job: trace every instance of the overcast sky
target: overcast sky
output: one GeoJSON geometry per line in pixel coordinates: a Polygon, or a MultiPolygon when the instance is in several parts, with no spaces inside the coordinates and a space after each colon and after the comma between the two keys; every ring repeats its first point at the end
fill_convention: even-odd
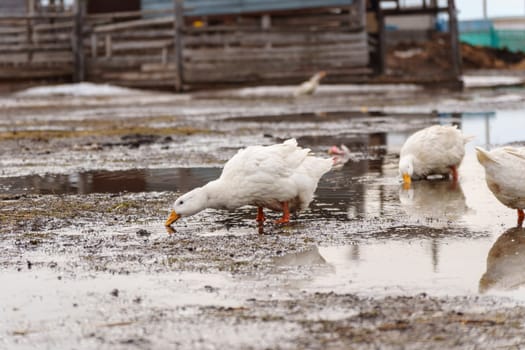
{"type": "MultiPolygon", "coordinates": [[[[508,16],[525,16],[525,0],[487,0],[487,9],[489,17],[508,16]]],[[[456,6],[459,11],[459,19],[483,18],[483,0],[456,0],[456,6]]]]}

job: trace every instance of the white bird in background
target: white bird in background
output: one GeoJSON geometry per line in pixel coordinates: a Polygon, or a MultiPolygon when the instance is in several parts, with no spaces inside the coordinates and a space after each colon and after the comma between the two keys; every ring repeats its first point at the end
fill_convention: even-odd
{"type": "Polygon", "coordinates": [[[295,139],[289,139],[283,143],[269,146],[252,146],[239,150],[225,165],[219,179],[212,181],[181,196],[174,202],[172,211],[165,225],[169,226],[179,218],[193,215],[207,208],[224,209],[232,209],[247,205],[252,205],[258,207],[257,221],[262,223],[265,219],[263,208],[284,212],[283,216],[276,223],[289,223],[290,212],[306,209],[312,200],[320,178],[332,168],[332,160],[311,156],[310,149],[298,147],[295,139]]]}
{"type": "Polygon", "coordinates": [[[328,74],[324,71],[320,71],[314,75],[307,81],[303,82],[294,92],[294,96],[299,97],[297,96],[311,95],[315,92],[320,83],[321,79],[322,79],[328,74]]]}
{"type": "Polygon", "coordinates": [[[486,182],[490,190],[501,203],[510,208],[517,209],[518,215],[518,226],[521,227],[525,218],[524,210],[525,206],[525,185],[524,181],[525,169],[525,148],[504,147],[495,149],[489,152],[480,147],[476,147],[477,156],[478,160],[485,169],[486,182]]]}
{"type": "Polygon", "coordinates": [[[341,167],[345,164],[350,160],[354,160],[351,153],[350,149],[343,144],[339,147],[335,145],[331,147],[328,151],[329,154],[332,155],[333,163],[334,167],[341,167]]]}
{"type": "Polygon", "coordinates": [[[403,179],[404,187],[409,188],[412,180],[422,179],[430,175],[447,175],[451,174],[454,181],[458,181],[458,168],[465,154],[465,149],[464,145],[472,139],[472,137],[464,136],[460,130],[455,126],[447,126],[435,125],[418,131],[410,136],[401,148],[399,166],[399,172],[403,179]]]}

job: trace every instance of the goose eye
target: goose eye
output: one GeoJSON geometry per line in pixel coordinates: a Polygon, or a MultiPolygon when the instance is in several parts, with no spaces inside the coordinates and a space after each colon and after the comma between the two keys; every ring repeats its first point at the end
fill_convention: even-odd
{"type": "Polygon", "coordinates": [[[179,205],[185,204],[183,203],[185,202],[181,200],[180,202],[179,200],[179,205]]]}

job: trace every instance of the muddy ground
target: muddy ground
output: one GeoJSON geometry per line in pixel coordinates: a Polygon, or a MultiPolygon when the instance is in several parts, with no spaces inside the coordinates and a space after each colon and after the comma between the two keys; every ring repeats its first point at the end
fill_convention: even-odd
{"type": "MultiPolygon", "coordinates": [[[[497,121],[525,111],[525,89],[518,87],[452,92],[405,86],[325,86],[310,98],[291,99],[292,88],[259,88],[180,95],[132,91],[110,94],[80,96],[17,94],[0,97],[0,268],[0,348],[156,349],[165,348],[210,349],[216,348],[291,349],[466,349],[489,348],[516,349],[524,346],[525,310],[521,274],[506,265],[520,266],[521,260],[511,260],[522,252],[522,244],[504,243],[520,241],[523,232],[514,230],[515,214],[497,203],[488,193],[470,148],[462,173],[461,188],[451,188],[447,180],[415,187],[412,193],[400,192],[396,167],[399,148],[404,138],[415,130],[434,123],[452,122],[468,129],[472,114],[487,116],[487,123],[498,129],[497,121]],[[181,193],[212,179],[240,146],[275,143],[295,136],[301,145],[324,157],[330,145],[345,143],[352,151],[352,160],[323,179],[311,208],[283,226],[267,222],[262,228],[255,224],[253,207],[229,212],[209,210],[175,224],[173,232],[163,227],[171,202],[181,193]],[[491,249],[512,250],[508,261],[493,263],[489,256],[506,256],[491,249]],[[412,256],[416,259],[398,267],[396,261],[412,256]],[[431,198],[428,204],[415,202],[419,198],[431,198]],[[371,248],[382,248],[375,259],[371,248]],[[336,260],[343,248],[344,262],[336,260]],[[400,253],[391,260],[388,251],[400,253]]],[[[492,134],[491,144],[525,140],[499,138],[513,133],[492,134]]],[[[520,129],[515,118],[506,128],[520,129]]]]}

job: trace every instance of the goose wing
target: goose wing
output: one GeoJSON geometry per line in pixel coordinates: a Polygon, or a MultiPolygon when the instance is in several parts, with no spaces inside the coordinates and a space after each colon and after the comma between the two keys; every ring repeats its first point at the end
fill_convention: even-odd
{"type": "Polygon", "coordinates": [[[244,181],[248,180],[260,183],[273,183],[281,179],[290,177],[295,171],[305,160],[310,150],[298,147],[295,139],[290,139],[281,144],[266,146],[251,146],[241,150],[226,163],[220,178],[229,181],[244,181]]]}

